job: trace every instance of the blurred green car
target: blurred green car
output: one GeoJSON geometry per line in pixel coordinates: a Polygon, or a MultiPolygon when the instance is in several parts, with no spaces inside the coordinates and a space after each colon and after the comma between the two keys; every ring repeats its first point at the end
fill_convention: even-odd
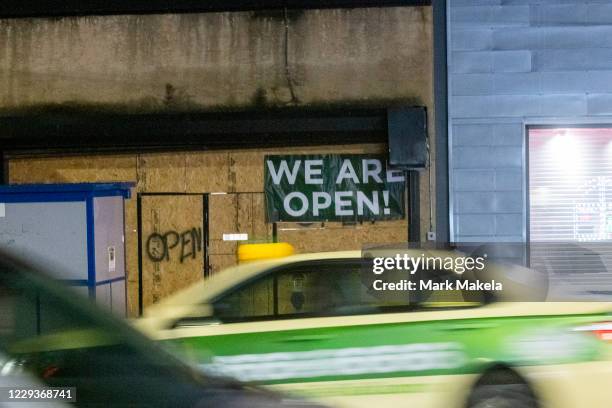
{"type": "MultiPolygon", "coordinates": [[[[388,292],[385,297],[372,291],[372,272],[364,273],[361,251],[299,255],[248,263],[223,271],[150,308],[137,326],[161,341],[173,344],[210,374],[227,375],[310,398],[339,407],[419,407],[460,408],[612,407],[612,328],[611,303],[563,302],[501,302],[483,292],[469,292],[449,289],[426,293],[388,292]]],[[[466,278],[451,270],[439,272],[440,283],[466,278]]]]}
{"type": "Polygon", "coordinates": [[[69,403],[81,407],[177,407],[288,408],[314,406],[266,390],[244,385],[234,380],[216,377],[207,377],[125,323],[112,316],[97,309],[87,300],[25,264],[0,253],[0,407],[6,402],[20,403],[24,407],[65,402],[61,398],[54,401],[42,399],[9,400],[8,391],[15,389],[31,389],[35,387],[71,387],[76,401],[69,403]]]}

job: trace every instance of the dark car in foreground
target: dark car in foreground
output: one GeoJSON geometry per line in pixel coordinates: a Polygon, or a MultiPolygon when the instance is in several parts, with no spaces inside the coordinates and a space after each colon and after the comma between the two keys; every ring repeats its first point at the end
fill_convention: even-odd
{"type": "MultiPolygon", "coordinates": [[[[27,264],[0,253],[0,356],[0,385],[3,400],[9,397],[3,384],[19,388],[12,379],[25,375],[36,383],[49,388],[69,387],[75,392],[77,407],[205,407],[242,408],[276,407],[280,408],[313,406],[307,403],[228,379],[204,375],[130,327],[127,323],[97,309],[93,304],[27,264]]],[[[30,399],[23,406],[28,406],[35,401],[30,399]]],[[[27,385],[31,388],[31,380],[27,385]]]]}

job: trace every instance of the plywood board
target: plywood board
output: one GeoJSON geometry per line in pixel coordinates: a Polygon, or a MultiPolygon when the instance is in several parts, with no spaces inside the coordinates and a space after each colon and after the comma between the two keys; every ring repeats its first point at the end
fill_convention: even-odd
{"type": "Polygon", "coordinates": [[[204,151],[200,152],[188,152],[184,154],[185,160],[185,187],[187,192],[227,192],[229,187],[229,152],[225,151],[204,151]]]}
{"type": "Polygon", "coordinates": [[[297,253],[324,252],[346,250],[361,250],[366,244],[383,244],[407,242],[407,236],[408,227],[406,221],[395,221],[358,224],[354,226],[344,226],[340,223],[313,223],[309,225],[301,226],[296,223],[283,223],[279,225],[278,234],[279,241],[289,243],[295,247],[297,253]]]}
{"type": "Polygon", "coordinates": [[[155,303],[173,293],[203,278],[204,263],[202,242],[203,238],[202,196],[176,196],[146,196],[142,197],[143,269],[143,303],[145,310],[148,305],[155,303]]]}
{"type": "Polygon", "coordinates": [[[134,194],[132,199],[124,201],[125,211],[125,254],[127,289],[127,304],[128,316],[137,316],[138,312],[138,244],[137,221],[136,200],[134,194]]]}
{"type": "Polygon", "coordinates": [[[209,215],[210,223],[209,250],[211,267],[214,272],[236,263],[237,248],[241,241],[223,241],[223,235],[239,233],[248,235],[248,242],[272,242],[272,225],[265,222],[265,209],[263,205],[263,193],[232,193],[223,195],[210,195],[209,200],[209,215]],[[217,259],[222,261],[218,264],[217,259]]]}
{"type": "Polygon", "coordinates": [[[264,193],[237,193],[238,201],[238,210],[237,227],[238,231],[248,233],[249,242],[269,242],[272,238],[271,234],[272,230],[271,224],[266,224],[265,219],[264,193]]]}
{"type": "Polygon", "coordinates": [[[242,232],[237,228],[238,210],[238,197],[234,194],[224,194],[222,195],[213,195],[209,196],[209,252],[211,255],[222,254],[235,256],[236,252],[236,241],[223,241],[223,234],[242,232]]]}
{"type": "Polygon", "coordinates": [[[90,182],[135,182],[137,178],[136,171],[136,158],[132,155],[88,155],[86,156],[52,157],[34,158],[13,158],[9,160],[9,182],[18,184],[27,183],[67,183],[90,182]]]}
{"type": "Polygon", "coordinates": [[[184,192],[187,190],[185,172],[185,153],[157,153],[155,154],[143,154],[138,156],[138,190],[141,192],[184,192]]]}
{"type": "Polygon", "coordinates": [[[210,271],[211,275],[213,275],[222,271],[227,268],[228,268],[237,264],[237,258],[235,254],[217,254],[209,256],[210,271]]]}

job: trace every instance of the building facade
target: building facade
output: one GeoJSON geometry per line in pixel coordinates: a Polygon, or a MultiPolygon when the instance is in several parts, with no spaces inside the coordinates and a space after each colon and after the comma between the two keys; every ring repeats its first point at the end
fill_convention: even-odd
{"type": "Polygon", "coordinates": [[[607,40],[612,32],[612,4],[602,1],[475,1],[449,0],[447,5],[448,61],[448,113],[451,239],[455,241],[509,242],[542,241],[601,241],[609,239],[607,185],[611,174],[605,152],[609,143],[612,114],[612,53],[607,40]]]}
{"type": "Polygon", "coordinates": [[[265,215],[264,184],[264,159],[266,155],[289,155],[356,154],[378,156],[388,155],[386,109],[401,106],[418,106],[427,109],[430,153],[433,149],[433,34],[432,7],[424,2],[408,2],[396,7],[331,8],[327,9],[307,8],[151,14],[8,18],[0,21],[0,104],[4,128],[17,144],[4,150],[8,183],[133,182],[133,199],[125,202],[125,235],[128,309],[131,315],[194,281],[236,262],[236,233],[256,242],[278,240],[291,242],[299,252],[361,248],[365,244],[408,241],[410,213],[420,217],[420,239],[433,227],[433,170],[435,163],[430,154],[429,168],[419,172],[418,201],[400,219],[272,223],[265,215]],[[138,140],[126,149],[99,146],[109,139],[121,143],[138,140]],[[36,143],[37,137],[50,140],[51,149],[36,143]],[[287,115],[302,118],[284,123],[287,115]],[[28,131],[32,122],[43,128],[28,131]],[[139,131],[129,132],[134,122],[139,131]]]}

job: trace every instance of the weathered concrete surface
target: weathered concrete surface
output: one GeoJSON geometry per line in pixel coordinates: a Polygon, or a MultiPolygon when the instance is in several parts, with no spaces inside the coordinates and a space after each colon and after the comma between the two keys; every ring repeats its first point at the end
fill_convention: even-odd
{"type": "Polygon", "coordinates": [[[323,104],[341,102],[362,102],[375,104],[380,100],[403,100],[431,106],[432,90],[432,19],[430,7],[381,8],[316,10],[290,12],[286,21],[282,12],[257,13],[251,12],[165,15],[73,17],[57,19],[32,19],[0,20],[0,110],[4,111],[44,105],[67,104],[114,107],[121,110],[196,109],[216,107],[238,107],[260,104],[284,105],[293,104],[323,104]]]}

